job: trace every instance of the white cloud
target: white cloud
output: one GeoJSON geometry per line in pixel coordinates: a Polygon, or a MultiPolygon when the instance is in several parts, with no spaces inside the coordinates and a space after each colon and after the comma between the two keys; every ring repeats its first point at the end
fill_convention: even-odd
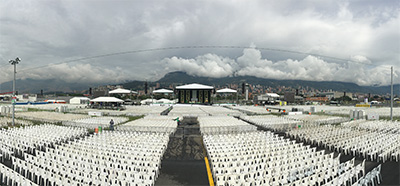
{"type": "Polygon", "coordinates": [[[218,56],[214,54],[208,54],[191,59],[178,58],[178,57],[167,58],[163,60],[166,64],[166,71],[184,71],[191,75],[210,77],[245,76],[254,76],[262,78],[307,80],[314,81],[332,81],[353,82],[362,85],[384,85],[390,83],[390,67],[371,67],[367,58],[363,56],[354,56],[353,58],[357,62],[351,61],[344,64],[332,63],[323,60],[317,57],[310,55],[300,60],[287,59],[273,62],[267,59],[263,59],[259,50],[253,48],[249,48],[243,50],[243,55],[235,59],[218,56]]]}
{"type": "Polygon", "coordinates": [[[127,75],[120,67],[110,68],[105,68],[94,66],[90,64],[70,64],[62,63],[64,64],[53,65],[47,68],[43,68],[23,71],[18,72],[18,78],[25,79],[27,78],[44,80],[47,79],[51,79],[56,78],[64,80],[68,82],[85,82],[98,83],[96,82],[113,83],[120,82],[126,79],[127,75]]]}

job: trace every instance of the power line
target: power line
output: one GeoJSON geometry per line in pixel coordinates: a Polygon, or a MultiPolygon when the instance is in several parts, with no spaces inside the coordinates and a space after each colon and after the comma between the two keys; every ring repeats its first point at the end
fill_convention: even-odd
{"type": "Polygon", "coordinates": [[[367,64],[355,61],[351,61],[350,59],[346,59],[329,56],[312,53],[311,53],[296,51],[281,49],[261,47],[257,47],[237,46],[228,46],[224,45],[220,46],[208,45],[204,45],[206,46],[185,46],[167,47],[147,49],[134,50],[130,51],[118,52],[86,57],[80,58],[54,63],[49,64],[30,68],[22,69],[20,71],[32,70],[41,68],[45,68],[51,66],[59,65],[60,64],[69,63],[88,60],[99,58],[114,56],[121,55],[139,53],[145,52],[160,51],[170,50],[185,49],[251,49],[255,49],[263,51],[270,51],[290,53],[297,54],[306,55],[310,55],[333,60],[338,61],[360,63],[366,65],[377,66],[375,65],[367,64]]]}

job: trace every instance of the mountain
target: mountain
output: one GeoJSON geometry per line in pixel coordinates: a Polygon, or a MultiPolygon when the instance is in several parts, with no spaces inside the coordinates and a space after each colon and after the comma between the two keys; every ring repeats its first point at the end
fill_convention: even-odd
{"type": "MultiPolygon", "coordinates": [[[[269,79],[259,78],[252,76],[246,76],[226,77],[220,78],[198,77],[189,75],[184,72],[172,72],[167,74],[162,78],[155,83],[160,83],[160,85],[181,84],[193,83],[194,82],[216,86],[225,86],[228,84],[236,84],[240,85],[243,81],[244,82],[254,85],[260,85],[270,87],[275,87],[282,86],[295,88],[300,87],[308,87],[321,90],[329,90],[347,92],[369,93],[376,94],[386,94],[390,93],[390,86],[360,86],[354,83],[341,82],[335,81],[316,81],[294,80],[283,80],[269,79]]],[[[399,90],[400,86],[399,84],[394,85],[394,90],[399,90]]]]}
{"type": "MultiPolygon", "coordinates": [[[[17,90],[19,94],[26,93],[40,93],[42,89],[44,93],[49,92],[70,92],[88,90],[90,86],[91,87],[101,85],[99,84],[88,83],[76,82],[67,82],[63,80],[55,79],[39,80],[29,79],[25,79],[23,80],[19,79],[16,83],[17,90]]],[[[12,90],[12,81],[10,81],[2,84],[1,85],[0,93],[3,92],[11,92],[12,90]]]]}
{"type": "MultiPolygon", "coordinates": [[[[239,76],[218,78],[200,77],[188,75],[187,73],[178,71],[179,72],[172,72],[168,73],[162,78],[154,82],[148,82],[148,87],[154,87],[157,83],[166,88],[172,85],[179,85],[191,83],[199,83],[203,84],[223,87],[229,84],[236,84],[240,86],[244,82],[254,85],[258,85],[275,88],[281,86],[296,88],[301,87],[307,87],[322,90],[329,90],[345,92],[352,92],[378,94],[390,94],[390,86],[360,86],[354,83],[331,81],[315,81],[293,80],[282,80],[258,78],[253,76],[239,76]]],[[[25,79],[17,81],[17,89],[21,95],[21,93],[40,93],[40,89],[44,91],[44,93],[49,92],[81,92],[90,88],[88,87],[96,87],[103,84],[76,82],[67,82],[63,80],[55,79],[41,80],[25,79]]],[[[125,89],[140,90],[144,90],[145,81],[130,81],[121,84],[125,89]]],[[[8,92],[12,91],[12,81],[1,84],[0,88],[0,92],[8,92]]],[[[400,84],[394,85],[395,94],[399,93],[400,84]]]]}

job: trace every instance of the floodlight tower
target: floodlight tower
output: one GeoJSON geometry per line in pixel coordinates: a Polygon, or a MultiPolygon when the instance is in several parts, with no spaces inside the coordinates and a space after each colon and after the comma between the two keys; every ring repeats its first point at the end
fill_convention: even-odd
{"type": "Polygon", "coordinates": [[[8,62],[12,65],[14,65],[14,72],[13,76],[14,76],[13,81],[13,85],[12,102],[12,125],[15,126],[15,105],[16,101],[15,92],[16,73],[16,66],[21,60],[18,56],[15,60],[11,60],[8,62]]]}

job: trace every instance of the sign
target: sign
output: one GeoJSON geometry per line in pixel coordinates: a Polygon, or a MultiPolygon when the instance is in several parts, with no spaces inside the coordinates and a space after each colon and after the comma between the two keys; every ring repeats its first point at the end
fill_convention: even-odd
{"type": "Polygon", "coordinates": [[[12,97],[12,103],[15,104],[17,99],[16,97],[12,97]]]}

